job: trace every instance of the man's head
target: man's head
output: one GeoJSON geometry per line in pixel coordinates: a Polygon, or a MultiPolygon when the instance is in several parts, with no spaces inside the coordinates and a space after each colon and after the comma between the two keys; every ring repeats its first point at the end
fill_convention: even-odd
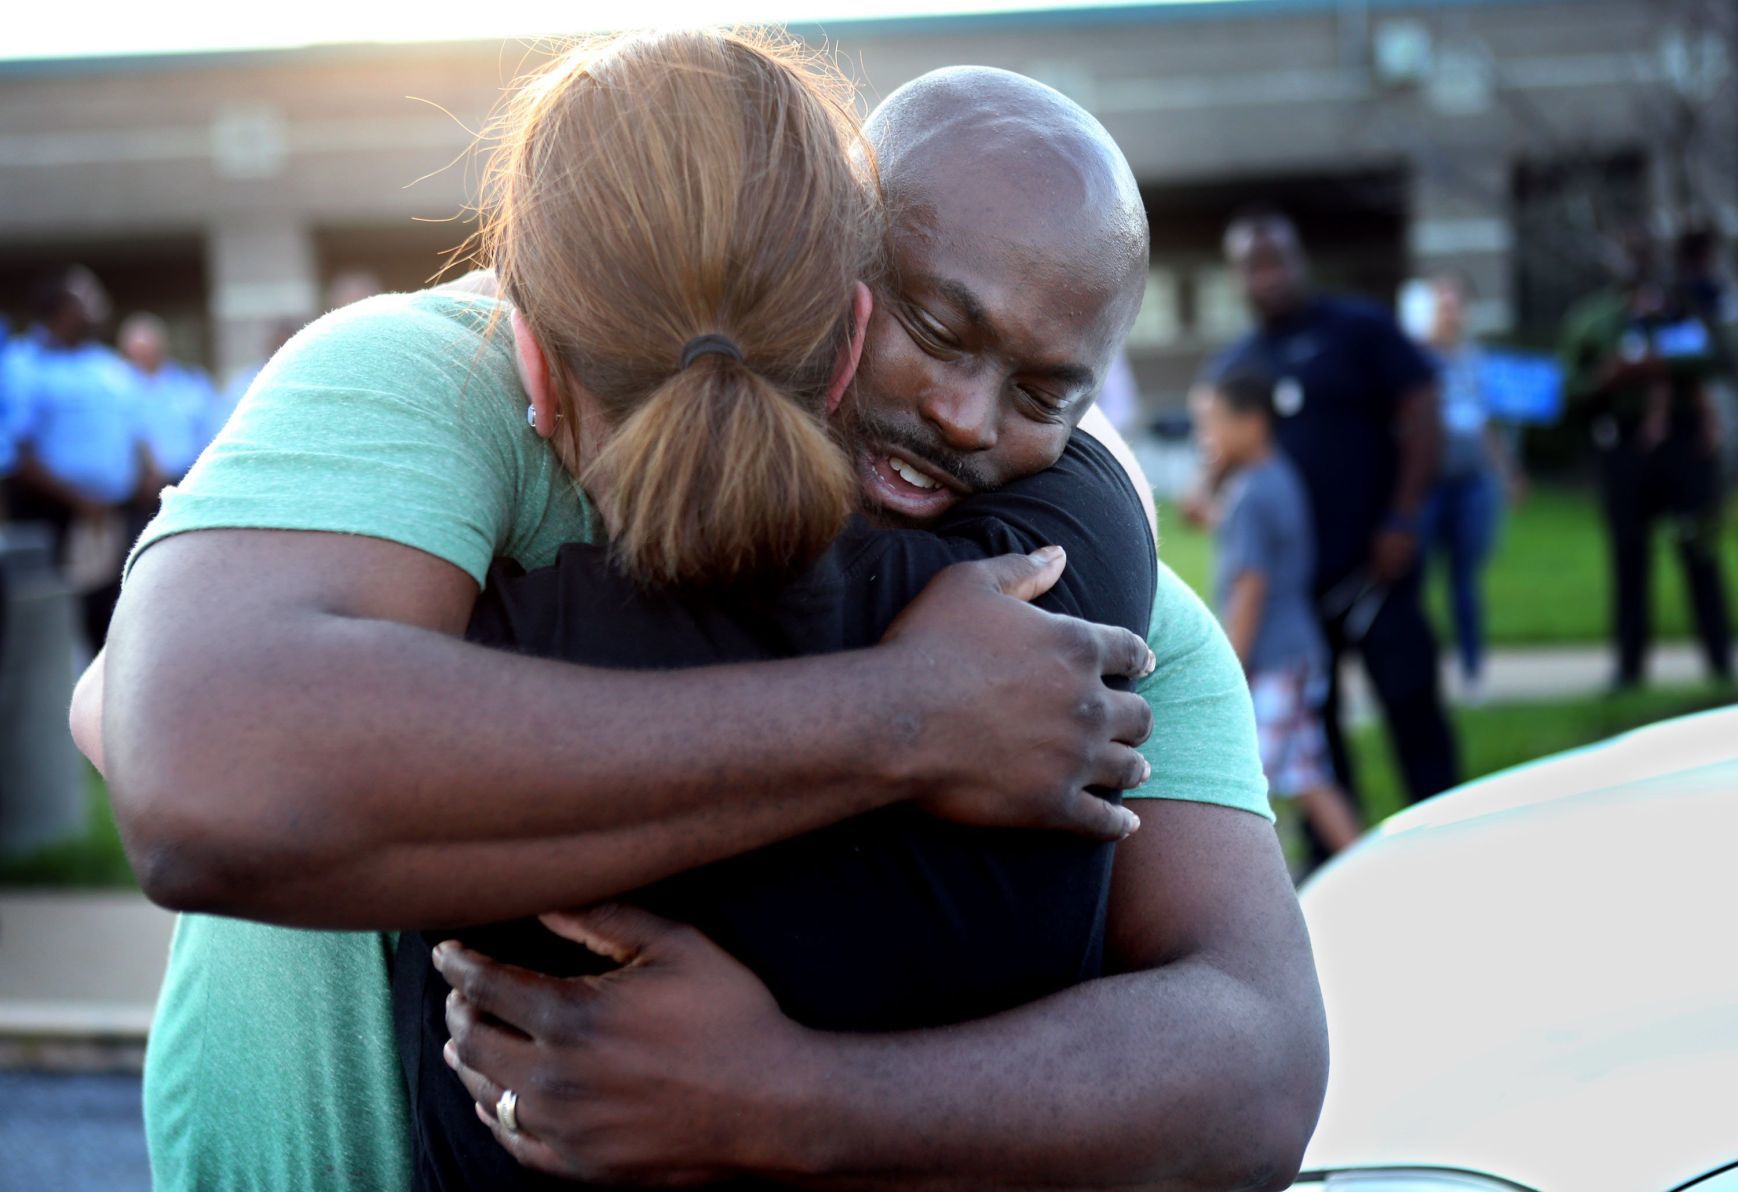
{"type": "Polygon", "coordinates": [[[1642,223],[1632,223],[1621,228],[1610,238],[1605,248],[1606,265],[1617,287],[1633,296],[1657,287],[1658,264],[1655,243],[1651,233],[1642,223]]]}
{"type": "Polygon", "coordinates": [[[966,492],[989,489],[1053,465],[1098,388],[1138,309],[1144,289],[1149,234],[1133,173],[1105,129],[1079,105],[1035,80],[989,67],[955,67],[930,73],[897,90],[872,113],[867,127],[889,208],[889,268],[881,284],[848,415],[858,442],[860,478],[870,502],[897,519],[933,518],[966,492]]]}
{"type": "Polygon", "coordinates": [[[34,321],[63,347],[76,347],[90,337],[108,318],[111,310],[107,293],[93,273],[83,266],[74,266],[39,281],[33,296],[32,311],[34,321]]]}
{"type": "Polygon", "coordinates": [[[146,313],[136,313],[123,320],[118,331],[117,339],[120,352],[134,367],[147,374],[154,374],[167,362],[168,342],[167,328],[159,317],[146,313]]]}
{"type": "Polygon", "coordinates": [[[1432,300],[1430,342],[1440,346],[1451,346],[1459,343],[1465,336],[1466,304],[1470,296],[1470,284],[1459,274],[1445,273],[1431,279],[1432,300]]]}
{"type": "Polygon", "coordinates": [[[1238,272],[1247,302],[1262,322],[1276,320],[1298,309],[1307,299],[1309,288],[1307,261],[1295,227],[1286,216],[1272,209],[1250,209],[1235,216],[1224,233],[1223,250],[1227,260],[1238,272]]]}
{"type": "Polygon", "coordinates": [[[1720,234],[1711,224],[1695,223],[1681,232],[1674,245],[1674,261],[1679,278],[1686,280],[1714,279],[1719,271],[1720,234]]]}
{"type": "Polygon", "coordinates": [[[1202,452],[1208,461],[1234,469],[1248,465],[1265,455],[1270,447],[1274,414],[1272,382],[1265,377],[1253,374],[1231,374],[1202,392],[1192,403],[1197,439],[1202,452]]]}

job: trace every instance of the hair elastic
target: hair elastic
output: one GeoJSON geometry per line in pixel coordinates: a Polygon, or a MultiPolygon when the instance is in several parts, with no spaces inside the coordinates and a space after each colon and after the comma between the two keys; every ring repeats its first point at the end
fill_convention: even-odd
{"type": "Polygon", "coordinates": [[[726,356],[740,363],[745,359],[740,348],[726,336],[718,333],[707,333],[695,337],[686,343],[680,355],[679,369],[686,370],[699,357],[709,354],[717,354],[726,356]]]}

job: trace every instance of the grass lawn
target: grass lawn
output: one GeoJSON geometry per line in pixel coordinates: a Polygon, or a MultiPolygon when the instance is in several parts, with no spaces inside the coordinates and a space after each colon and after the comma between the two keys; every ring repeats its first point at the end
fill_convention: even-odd
{"type": "MultiPolygon", "coordinates": [[[[1511,511],[1485,577],[1488,640],[1494,644],[1533,644],[1604,642],[1609,632],[1607,561],[1602,525],[1591,493],[1547,488],[1535,491],[1523,506],[1511,511]]],[[[1188,583],[1204,595],[1209,591],[1211,546],[1206,534],[1188,527],[1172,508],[1161,508],[1161,557],[1188,583]]],[[[1662,524],[1656,533],[1656,560],[1653,577],[1655,630],[1664,639],[1688,636],[1688,616],[1678,563],[1662,524]]],[[[1432,574],[1428,600],[1443,643],[1452,640],[1443,581],[1432,574]]],[[[1738,534],[1727,533],[1721,546],[1730,599],[1738,604],[1738,534]]]]}
{"type": "MultiPolygon", "coordinates": [[[[1729,687],[1699,686],[1645,690],[1614,695],[1454,709],[1453,715],[1461,751],[1463,778],[1469,780],[1550,754],[1584,745],[1663,719],[1730,704],[1734,694],[1729,687]]],[[[1369,821],[1375,822],[1400,809],[1405,801],[1381,725],[1373,723],[1353,731],[1351,745],[1360,790],[1369,821]]]]}
{"type": "Polygon", "coordinates": [[[137,886],[125,858],[115,822],[110,809],[103,780],[94,770],[87,767],[87,826],[82,835],[19,858],[0,861],[0,886],[68,886],[92,888],[137,886]]]}

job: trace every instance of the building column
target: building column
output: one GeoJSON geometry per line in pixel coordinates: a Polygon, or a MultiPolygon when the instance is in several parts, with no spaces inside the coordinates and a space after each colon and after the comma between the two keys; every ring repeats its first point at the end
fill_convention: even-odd
{"type": "Polygon", "coordinates": [[[1439,153],[1414,165],[1408,243],[1411,272],[1417,277],[1452,271],[1465,277],[1474,289],[1468,309],[1469,329],[1476,335],[1505,334],[1515,326],[1515,235],[1511,217],[1511,183],[1508,160],[1500,153],[1468,146],[1439,153]]]}
{"type": "Polygon", "coordinates": [[[226,382],[240,371],[258,365],[274,347],[284,325],[300,325],[320,313],[317,255],[310,229],[293,218],[280,216],[230,219],[213,226],[206,237],[210,287],[209,301],[217,376],[226,382]]]}

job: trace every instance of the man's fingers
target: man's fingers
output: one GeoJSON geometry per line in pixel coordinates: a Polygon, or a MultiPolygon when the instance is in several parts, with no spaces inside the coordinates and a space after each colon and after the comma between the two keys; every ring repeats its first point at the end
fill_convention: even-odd
{"type": "Polygon", "coordinates": [[[1151,767],[1144,757],[1134,748],[1112,741],[1095,756],[1087,781],[1089,786],[1118,791],[1126,791],[1139,787],[1150,777],[1151,767]]]}
{"type": "Polygon", "coordinates": [[[1107,716],[1111,740],[1130,746],[1138,746],[1147,740],[1153,728],[1153,712],[1146,700],[1132,693],[1112,691],[1106,694],[1107,716]]]}
{"type": "Polygon", "coordinates": [[[554,1015],[574,1000],[583,996],[583,983],[562,980],[494,960],[450,940],[435,946],[432,962],[450,986],[483,1013],[507,1024],[532,1037],[546,1037],[554,1033],[554,1015]]]}
{"type": "Polygon", "coordinates": [[[535,1070],[537,1053],[535,1044],[483,1017],[474,1005],[455,992],[447,1000],[445,1018],[449,1039],[443,1050],[443,1057],[450,1067],[486,1074],[489,1079],[507,1087],[519,1088],[527,1082],[529,1073],[535,1070]]]}
{"type": "Polygon", "coordinates": [[[1083,790],[1077,792],[1063,807],[1061,828],[1094,839],[1110,842],[1121,841],[1138,829],[1140,821],[1133,811],[1083,790]]]}
{"type": "Polygon", "coordinates": [[[1156,657],[1144,639],[1124,628],[1088,622],[1088,628],[1098,649],[1102,675],[1137,679],[1147,677],[1156,667],[1156,657]]]}
{"type": "Polygon", "coordinates": [[[629,904],[608,903],[578,911],[551,913],[540,916],[540,921],[549,930],[625,967],[646,952],[674,940],[685,928],[681,925],[629,904]]]}
{"type": "Polygon", "coordinates": [[[1049,590],[1062,575],[1066,562],[1065,552],[1058,546],[1047,546],[1026,555],[1009,554],[955,566],[969,569],[1003,594],[1024,601],[1034,600],[1049,590]]]}
{"type": "MultiPolygon", "coordinates": [[[[493,1120],[496,1106],[506,1086],[461,1061],[455,1064],[452,1058],[452,1047],[450,1041],[445,1054],[449,1064],[472,1098],[478,1105],[487,1107],[489,1120],[493,1120]]],[[[524,1111],[523,1102],[515,1108],[516,1117],[520,1117],[524,1111]]]]}
{"type": "MultiPolygon", "coordinates": [[[[566,1164],[554,1151],[522,1126],[518,1132],[508,1132],[499,1122],[495,1114],[495,1100],[485,1101],[478,1099],[475,1108],[478,1117],[488,1127],[498,1143],[512,1155],[522,1166],[558,1175],[570,1175],[566,1164]]],[[[522,1114],[522,1108],[515,1115],[522,1114]]]]}

